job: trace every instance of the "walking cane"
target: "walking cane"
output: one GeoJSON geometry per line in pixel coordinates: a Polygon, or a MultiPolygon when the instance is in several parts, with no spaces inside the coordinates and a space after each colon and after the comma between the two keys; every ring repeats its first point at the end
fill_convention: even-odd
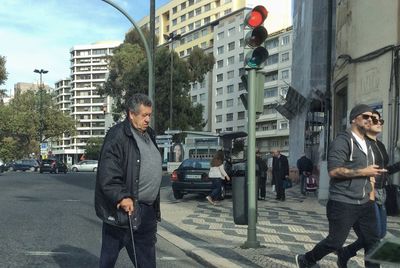
{"type": "Polygon", "coordinates": [[[138,268],[137,263],[137,261],[136,252],[134,238],[133,231],[134,227],[136,231],[137,227],[138,226],[134,226],[132,223],[132,217],[134,217],[134,214],[130,215],[128,214],[129,223],[130,227],[131,241],[132,241],[133,251],[135,263],[135,268],[138,268]]]}

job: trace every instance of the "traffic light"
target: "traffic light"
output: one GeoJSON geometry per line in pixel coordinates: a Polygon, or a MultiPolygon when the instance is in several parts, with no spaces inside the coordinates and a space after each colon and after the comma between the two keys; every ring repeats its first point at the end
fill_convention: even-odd
{"type": "MultiPolygon", "coordinates": [[[[260,114],[263,113],[264,105],[264,91],[265,75],[262,73],[257,72],[256,74],[255,89],[255,95],[256,93],[255,102],[255,108],[256,114],[260,114]]],[[[243,93],[239,96],[246,110],[248,110],[248,93],[243,93]]],[[[244,88],[248,91],[248,75],[246,74],[241,76],[241,80],[244,88]]]]}
{"type": "Polygon", "coordinates": [[[258,5],[251,10],[245,17],[245,30],[249,28],[251,29],[245,35],[245,69],[261,69],[263,64],[268,57],[268,53],[267,49],[263,46],[264,42],[268,36],[268,33],[263,24],[268,15],[267,9],[263,5],[258,5]]]}

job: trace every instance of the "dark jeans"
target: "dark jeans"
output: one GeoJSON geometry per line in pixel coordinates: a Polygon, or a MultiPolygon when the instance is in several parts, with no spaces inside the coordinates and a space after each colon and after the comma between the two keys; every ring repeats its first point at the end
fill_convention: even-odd
{"type": "Polygon", "coordinates": [[[212,191],[210,195],[213,200],[219,199],[221,196],[222,179],[220,178],[212,178],[212,191]]]}
{"type": "MultiPolygon", "coordinates": [[[[328,254],[341,249],[348,236],[350,231],[353,226],[358,226],[358,235],[363,238],[363,246],[367,255],[372,250],[375,244],[379,242],[379,238],[377,234],[376,221],[374,202],[367,202],[366,204],[358,205],[329,200],[327,204],[327,216],[329,223],[329,233],[327,237],[316,245],[312,250],[306,253],[305,257],[310,262],[316,262],[318,261],[328,254]]],[[[366,262],[364,267],[379,267],[379,265],[366,262]]]]}
{"type": "MultiPolygon", "coordinates": [[[[152,205],[141,204],[142,214],[142,220],[138,230],[133,233],[138,268],[156,268],[156,252],[155,248],[157,225],[154,209],[152,205]]],[[[114,267],[121,249],[125,247],[130,258],[133,264],[135,264],[135,257],[131,237],[130,230],[103,223],[102,236],[102,245],[99,266],[101,268],[107,268],[114,267]]]]}
{"type": "Polygon", "coordinates": [[[276,180],[276,188],[277,196],[276,198],[280,200],[285,200],[285,189],[283,183],[283,179],[280,179],[280,178],[276,180]]]}
{"type": "MultiPolygon", "coordinates": [[[[381,239],[386,235],[387,219],[385,206],[375,203],[375,210],[377,222],[377,227],[378,237],[381,239]]],[[[362,237],[360,233],[360,230],[358,226],[354,226],[354,230],[359,238],[356,241],[349,245],[343,248],[343,254],[346,258],[350,258],[356,255],[358,250],[362,249],[363,248],[363,244],[362,237]]]]}
{"type": "Polygon", "coordinates": [[[261,177],[259,180],[258,185],[258,189],[259,189],[258,193],[258,197],[265,199],[266,195],[266,177],[261,177]]]}
{"type": "Polygon", "coordinates": [[[301,194],[305,195],[306,193],[305,187],[307,176],[303,175],[305,174],[300,174],[300,186],[301,194]]]}

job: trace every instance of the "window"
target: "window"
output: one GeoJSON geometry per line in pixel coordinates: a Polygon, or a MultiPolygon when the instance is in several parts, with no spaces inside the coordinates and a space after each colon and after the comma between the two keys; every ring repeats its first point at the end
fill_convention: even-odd
{"type": "Polygon", "coordinates": [[[193,95],[195,96],[192,96],[192,101],[193,103],[197,102],[197,95],[193,95]]]}
{"type": "Polygon", "coordinates": [[[276,111],[273,105],[266,105],[265,107],[264,105],[263,114],[267,115],[276,114],[276,111]]]}
{"type": "Polygon", "coordinates": [[[226,121],[233,121],[233,113],[229,113],[227,114],[226,115],[226,121]]]}
{"type": "Polygon", "coordinates": [[[218,133],[222,132],[222,129],[218,128],[214,131],[216,131],[216,133],[218,133]]]}
{"type": "Polygon", "coordinates": [[[182,34],[185,33],[185,27],[182,27],[180,30],[181,35],[182,34]]]}
{"type": "Polygon", "coordinates": [[[188,27],[189,31],[193,30],[194,29],[194,25],[195,24],[192,23],[188,24],[188,27]]]}
{"type": "Polygon", "coordinates": [[[237,131],[244,131],[245,129],[245,127],[243,126],[238,126],[237,129],[237,131]]]}
{"type": "Polygon", "coordinates": [[[195,40],[199,38],[199,32],[194,32],[193,35],[193,40],[195,40]]]}
{"type": "Polygon", "coordinates": [[[172,22],[173,25],[175,26],[177,23],[177,19],[173,19],[172,22]]]}
{"type": "Polygon", "coordinates": [[[220,55],[218,54],[223,54],[224,52],[224,46],[221,46],[217,48],[217,54],[220,55]]]}
{"type": "Polygon", "coordinates": [[[183,2],[181,5],[181,10],[185,9],[186,7],[186,2],[183,2]]]}
{"type": "Polygon", "coordinates": [[[217,40],[220,40],[224,38],[224,32],[221,32],[217,34],[217,40]]]}
{"type": "Polygon", "coordinates": [[[200,101],[205,101],[206,99],[206,95],[207,94],[203,93],[201,94],[200,95],[200,101]]]}
{"type": "Polygon", "coordinates": [[[174,7],[173,7],[172,11],[174,15],[177,11],[177,6],[176,6],[174,7]]]}
{"type": "Polygon", "coordinates": [[[217,60],[217,68],[222,68],[224,65],[223,61],[224,62],[223,60],[219,60],[218,62],[217,60]]]}
{"type": "Polygon", "coordinates": [[[192,90],[197,90],[198,88],[198,83],[196,82],[192,84],[192,90]]]}
{"type": "Polygon", "coordinates": [[[280,125],[279,129],[288,129],[288,122],[280,122],[280,125]]]}
{"type": "Polygon", "coordinates": [[[211,4],[210,3],[204,6],[204,11],[206,12],[210,10],[211,8],[211,4]]]}
{"type": "Polygon", "coordinates": [[[281,45],[288,45],[290,41],[290,36],[289,35],[287,36],[282,37],[281,41],[281,45]]]}
{"type": "Polygon", "coordinates": [[[245,74],[245,69],[244,68],[240,68],[239,71],[239,75],[240,77],[245,74]]]}
{"type": "Polygon", "coordinates": [[[183,57],[184,55],[184,51],[180,51],[179,53],[180,57],[183,57]]]}
{"type": "Polygon", "coordinates": [[[239,43],[240,47],[244,47],[244,40],[242,37],[239,41],[239,43]]]}
{"type": "Polygon", "coordinates": [[[234,63],[234,56],[232,56],[228,58],[227,63],[229,65],[233,65],[234,63]]]}
{"type": "Polygon", "coordinates": [[[285,62],[289,60],[289,52],[285,52],[287,53],[283,53],[281,56],[281,62],[285,62]]]}
{"type": "Polygon", "coordinates": [[[233,127],[228,127],[227,126],[226,131],[233,131],[233,127]]]}
{"type": "Polygon", "coordinates": [[[245,119],[245,112],[243,111],[239,112],[237,114],[237,119],[240,120],[245,119]]]}
{"type": "Polygon", "coordinates": [[[228,29],[228,36],[232,36],[235,32],[235,27],[231,27],[233,28],[228,29]]]}
{"type": "Polygon", "coordinates": [[[288,79],[289,77],[289,70],[284,70],[282,71],[281,72],[281,78],[284,79],[288,79]]]}
{"type": "Polygon", "coordinates": [[[233,71],[228,71],[227,74],[227,79],[232,79],[234,76],[234,71],[232,70],[233,71]]]}
{"type": "Polygon", "coordinates": [[[210,23],[210,17],[206,17],[205,19],[204,17],[204,24],[206,24],[210,23]]]}
{"type": "Polygon", "coordinates": [[[218,101],[217,103],[216,101],[216,109],[222,109],[222,101],[218,101]]]}
{"type": "Polygon", "coordinates": [[[226,107],[233,107],[233,102],[234,104],[233,99],[229,99],[227,100],[226,101],[226,107]]]}
{"type": "Polygon", "coordinates": [[[199,20],[195,22],[195,28],[199,28],[201,25],[201,20],[199,20]]]}
{"type": "Polygon", "coordinates": [[[218,123],[222,122],[222,115],[217,115],[216,118],[216,123],[218,123]]]}
{"type": "Polygon", "coordinates": [[[275,54],[271,55],[267,58],[266,63],[266,65],[270,65],[278,63],[278,54],[275,54]]]}
{"type": "Polygon", "coordinates": [[[202,88],[205,88],[206,84],[206,80],[204,78],[203,80],[200,84],[201,89],[202,88]]]}
{"type": "Polygon", "coordinates": [[[223,94],[223,88],[221,87],[217,88],[216,89],[216,95],[218,96],[223,94]]]}
{"type": "Polygon", "coordinates": [[[238,84],[238,90],[240,91],[245,90],[244,84],[241,82],[238,84]]]}
{"type": "Polygon", "coordinates": [[[195,13],[196,15],[200,15],[201,13],[201,7],[200,7],[196,9],[195,8],[195,13]]]}
{"type": "Polygon", "coordinates": [[[194,17],[194,11],[193,10],[188,13],[188,17],[190,18],[194,17]]]}
{"type": "Polygon", "coordinates": [[[235,42],[230,42],[228,45],[228,51],[231,51],[235,49],[235,42]]]}
{"type": "Polygon", "coordinates": [[[286,98],[286,97],[288,90],[288,86],[284,87],[282,87],[280,91],[280,95],[284,98],[286,98]]]}
{"type": "Polygon", "coordinates": [[[274,72],[270,72],[265,75],[265,82],[267,82],[276,81],[278,78],[278,71],[272,71],[274,72]]]}
{"type": "Polygon", "coordinates": [[[234,91],[234,85],[228,85],[227,88],[227,93],[233,93],[234,91]]]}
{"type": "Polygon", "coordinates": [[[180,18],[182,23],[183,22],[186,20],[186,14],[182,15],[180,18]]]}
{"type": "Polygon", "coordinates": [[[224,15],[227,15],[231,13],[232,12],[231,9],[228,9],[224,11],[224,15]]]}
{"type": "Polygon", "coordinates": [[[208,28],[206,28],[201,31],[202,36],[206,36],[208,33],[208,28]]]}
{"type": "Polygon", "coordinates": [[[244,60],[244,53],[240,53],[239,56],[239,62],[243,62],[244,60]]]}
{"type": "Polygon", "coordinates": [[[271,97],[276,97],[278,95],[278,91],[277,87],[272,87],[274,88],[268,88],[264,90],[264,97],[268,98],[271,97]]]}
{"type": "Polygon", "coordinates": [[[274,38],[274,39],[267,40],[266,43],[266,48],[268,49],[272,49],[278,47],[279,43],[279,42],[278,38],[274,38]]]}
{"type": "Polygon", "coordinates": [[[223,74],[217,74],[217,79],[216,77],[217,82],[219,82],[223,81],[223,74]]]}
{"type": "Polygon", "coordinates": [[[186,52],[187,52],[188,55],[190,55],[192,51],[192,48],[188,48],[186,52]]]}

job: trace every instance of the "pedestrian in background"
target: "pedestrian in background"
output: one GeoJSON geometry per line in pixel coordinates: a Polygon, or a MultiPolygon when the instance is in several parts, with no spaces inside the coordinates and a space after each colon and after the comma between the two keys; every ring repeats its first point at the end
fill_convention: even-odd
{"type": "Polygon", "coordinates": [[[266,188],[267,172],[268,168],[266,163],[262,158],[261,152],[258,150],[256,153],[256,163],[258,167],[258,200],[265,200],[266,196],[266,188]]]}
{"type": "Polygon", "coordinates": [[[212,192],[206,198],[211,204],[216,205],[216,200],[220,199],[221,193],[221,189],[223,181],[224,180],[230,180],[230,178],[225,171],[223,163],[224,163],[224,155],[223,151],[219,150],[220,151],[217,151],[210,163],[209,177],[212,181],[212,192]]]}
{"type": "MultiPolygon", "coordinates": [[[[374,188],[374,193],[372,198],[375,202],[375,207],[377,222],[377,230],[379,238],[381,239],[386,235],[387,227],[387,217],[385,205],[386,195],[385,187],[388,183],[388,175],[400,171],[400,161],[392,165],[388,166],[389,158],[387,151],[383,143],[376,138],[381,133],[384,122],[379,112],[373,111],[373,115],[371,127],[367,130],[366,139],[370,142],[374,155],[374,163],[380,167],[378,168],[385,168],[388,172],[379,175],[375,177],[374,188]]],[[[338,258],[338,266],[342,268],[347,267],[347,263],[349,259],[357,254],[357,251],[363,248],[362,237],[358,236],[357,240],[351,244],[343,248],[337,252],[338,258]]],[[[354,229],[358,235],[359,232],[359,226],[355,226],[354,229]]]]}
{"type": "Polygon", "coordinates": [[[297,163],[297,167],[299,172],[300,182],[300,186],[301,194],[305,195],[306,193],[306,189],[305,191],[306,185],[306,180],[312,173],[313,167],[313,163],[311,159],[309,159],[303,152],[303,155],[298,159],[297,163]]]}
{"type": "Polygon", "coordinates": [[[114,126],[108,131],[101,150],[96,180],[95,199],[95,207],[97,216],[103,221],[102,236],[102,244],[99,267],[104,268],[114,267],[121,249],[125,247],[132,262],[135,266],[148,268],[156,267],[156,252],[155,245],[156,241],[157,221],[160,221],[160,198],[159,194],[162,175],[161,157],[156,144],[154,131],[149,127],[150,120],[152,113],[152,104],[149,98],[143,94],[134,94],[127,103],[127,116],[124,121],[114,126]],[[128,214],[134,219],[135,226],[129,224],[128,214]]]}
{"type": "MultiPolygon", "coordinates": [[[[349,120],[352,126],[345,131],[340,133],[331,143],[328,151],[328,172],[330,177],[329,192],[329,199],[327,205],[327,216],[329,224],[329,232],[327,237],[316,245],[312,250],[304,254],[296,255],[295,261],[298,267],[312,267],[325,256],[342,248],[352,227],[358,224],[360,233],[364,239],[363,246],[367,255],[379,240],[376,230],[377,223],[375,213],[374,202],[369,200],[369,193],[373,190],[369,179],[386,172],[377,165],[373,164],[373,153],[371,147],[365,138],[366,131],[371,127],[372,110],[368,105],[361,104],[355,106],[350,113],[349,120]]],[[[376,264],[366,262],[365,267],[380,267],[376,264]]]]}
{"type": "Polygon", "coordinates": [[[272,166],[272,179],[275,184],[276,194],[277,192],[276,199],[276,200],[285,201],[285,195],[284,180],[289,179],[289,169],[288,160],[286,156],[281,154],[279,150],[273,150],[271,153],[273,157],[272,166]]]}

